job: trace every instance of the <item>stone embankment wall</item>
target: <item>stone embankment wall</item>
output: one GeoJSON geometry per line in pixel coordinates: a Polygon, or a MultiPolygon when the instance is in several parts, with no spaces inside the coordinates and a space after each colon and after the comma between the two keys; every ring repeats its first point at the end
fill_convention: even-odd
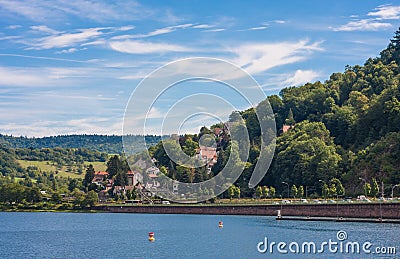
{"type": "Polygon", "coordinates": [[[368,204],[321,204],[293,205],[295,204],[279,205],[223,205],[219,206],[215,205],[190,205],[186,206],[180,205],[157,205],[153,206],[145,205],[119,206],[97,206],[95,209],[104,211],[120,213],[141,213],[164,214],[204,214],[227,215],[248,215],[271,216],[276,216],[278,210],[281,210],[281,216],[327,217],[360,218],[375,218],[400,219],[400,203],[370,203],[368,204]]]}

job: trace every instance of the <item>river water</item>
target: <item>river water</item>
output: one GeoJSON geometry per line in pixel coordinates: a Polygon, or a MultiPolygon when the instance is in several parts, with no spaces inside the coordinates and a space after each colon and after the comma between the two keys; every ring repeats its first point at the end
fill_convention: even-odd
{"type": "Polygon", "coordinates": [[[392,224],[289,221],[276,221],[274,217],[213,215],[180,215],[96,213],[34,213],[2,212],[0,216],[0,258],[7,258],[200,258],[368,258],[400,258],[400,225],[392,224]],[[155,232],[155,242],[148,242],[148,232],[155,232]],[[223,221],[223,228],[218,227],[218,221],[223,221]],[[394,255],[392,246],[397,250],[394,255]],[[312,244],[315,244],[315,251],[312,244]]]}

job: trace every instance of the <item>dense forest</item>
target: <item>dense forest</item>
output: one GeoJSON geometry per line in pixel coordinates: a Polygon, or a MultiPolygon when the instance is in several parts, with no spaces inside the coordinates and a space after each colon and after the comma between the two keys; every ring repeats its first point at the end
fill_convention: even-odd
{"type": "MultiPolygon", "coordinates": [[[[110,154],[120,154],[123,152],[122,141],[122,136],[112,135],[113,136],[103,135],[65,135],[36,138],[34,137],[30,138],[21,136],[19,137],[4,135],[0,135],[0,143],[1,145],[13,148],[31,148],[35,149],[42,148],[85,148],[90,150],[102,152],[110,154]]],[[[160,141],[161,137],[153,135],[148,135],[144,137],[148,146],[153,145],[160,141]]],[[[131,135],[129,141],[134,145],[144,138],[143,136],[137,135],[131,135]]],[[[142,150],[143,146],[137,146],[135,150],[142,150]]]]}
{"type": "MultiPolygon", "coordinates": [[[[360,194],[367,190],[380,188],[384,185],[385,192],[400,181],[400,28],[391,40],[387,48],[382,51],[378,57],[368,59],[364,65],[346,66],[344,72],[332,74],[325,82],[308,83],[302,86],[282,89],[278,95],[269,96],[268,100],[275,114],[276,123],[279,134],[276,140],[276,148],[274,158],[270,167],[260,186],[274,186],[278,193],[286,193],[286,183],[292,187],[291,196],[296,196],[295,191],[309,189],[311,194],[320,195],[327,191],[331,196],[360,194]],[[286,132],[279,131],[285,125],[291,128],[286,132]]],[[[229,156],[231,142],[228,134],[217,138],[218,161],[212,168],[213,175],[206,173],[205,168],[190,169],[178,165],[169,159],[160,143],[150,149],[150,153],[158,160],[160,167],[172,178],[187,182],[196,182],[209,178],[218,173],[226,163],[229,156]]],[[[249,158],[243,174],[235,184],[241,191],[241,196],[252,197],[257,189],[249,188],[247,183],[260,153],[261,134],[259,124],[254,109],[238,112],[245,121],[251,144],[249,158]]],[[[200,134],[180,136],[179,143],[186,155],[192,155],[199,146],[198,141],[202,135],[211,133],[214,129],[223,125],[212,125],[210,129],[203,127],[200,134]]],[[[261,102],[256,109],[261,109],[265,103],[261,102]]],[[[380,191],[374,191],[375,196],[380,191]]]]}

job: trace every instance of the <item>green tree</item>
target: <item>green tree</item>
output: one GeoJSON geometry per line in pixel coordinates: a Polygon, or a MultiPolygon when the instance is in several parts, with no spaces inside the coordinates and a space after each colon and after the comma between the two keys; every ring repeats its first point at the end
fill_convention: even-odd
{"type": "Polygon", "coordinates": [[[294,119],[293,112],[291,108],[290,108],[287,118],[285,121],[285,124],[288,125],[292,126],[297,122],[294,119]]]}
{"type": "Polygon", "coordinates": [[[228,188],[228,194],[230,199],[232,199],[235,195],[235,187],[236,186],[232,185],[228,188]]]}
{"type": "Polygon", "coordinates": [[[109,173],[109,177],[111,178],[121,172],[122,172],[122,166],[121,161],[118,155],[113,155],[115,156],[111,157],[107,163],[107,170],[105,170],[109,173]]]}
{"type": "Polygon", "coordinates": [[[333,197],[336,195],[337,195],[337,190],[336,185],[335,183],[331,183],[330,187],[329,185],[328,196],[333,197]]]}
{"type": "Polygon", "coordinates": [[[76,206],[80,207],[84,207],[85,205],[85,198],[86,196],[84,192],[76,188],[75,188],[72,193],[72,194],[74,198],[73,204],[76,206]]]}
{"type": "Polygon", "coordinates": [[[256,188],[255,195],[256,193],[256,197],[261,198],[263,194],[263,188],[261,186],[257,186],[256,188]]]}
{"type": "Polygon", "coordinates": [[[40,188],[34,187],[29,187],[25,189],[25,197],[26,201],[31,202],[37,202],[41,201],[42,197],[42,195],[39,189],[40,188]]]}
{"type": "Polygon", "coordinates": [[[298,195],[298,190],[296,186],[297,185],[292,185],[291,190],[291,191],[293,198],[296,198],[298,195]]]}
{"type": "Polygon", "coordinates": [[[92,190],[88,192],[85,197],[83,203],[86,206],[91,206],[89,207],[95,206],[98,202],[98,196],[96,192],[92,190]]]}
{"type": "Polygon", "coordinates": [[[335,185],[336,191],[335,195],[336,194],[340,196],[343,196],[345,193],[345,189],[343,185],[339,179],[335,178],[333,178],[332,180],[331,178],[331,183],[334,183],[335,185]]]}
{"type": "Polygon", "coordinates": [[[296,124],[294,129],[277,138],[276,142],[275,157],[269,170],[270,172],[268,181],[272,181],[279,185],[282,179],[290,179],[294,185],[305,185],[312,186],[318,184],[318,179],[328,179],[336,176],[339,167],[339,163],[342,159],[338,152],[329,132],[323,123],[319,122],[312,122],[304,121],[296,124]]]}
{"type": "Polygon", "coordinates": [[[54,192],[53,191],[51,200],[55,203],[60,203],[62,201],[62,197],[61,197],[60,193],[56,192],[54,192]]]}
{"type": "Polygon", "coordinates": [[[370,184],[369,183],[365,183],[364,186],[364,192],[365,196],[367,196],[371,195],[371,191],[372,189],[370,184]]]}
{"type": "Polygon", "coordinates": [[[87,168],[86,169],[85,178],[84,176],[83,184],[86,188],[87,187],[91,184],[95,174],[95,172],[94,168],[92,164],[89,164],[87,168]]]}
{"type": "Polygon", "coordinates": [[[304,188],[301,184],[301,187],[300,185],[297,191],[297,195],[300,199],[301,198],[304,196],[304,188]]]}
{"type": "Polygon", "coordinates": [[[371,192],[371,196],[375,198],[376,198],[379,192],[379,186],[377,181],[374,177],[372,180],[371,192]]]}
{"type": "Polygon", "coordinates": [[[269,190],[268,186],[263,186],[262,189],[262,195],[265,199],[266,198],[269,196],[269,190]]]}
{"type": "Polygon", "coordinates": [[[235,186],[234,191],[234,193],[236,198],[240,198],[241,191],[239,187],[235,186]]]}
{"type": "Polygon", "coordinates": [[[272,198],[275,197],[276,191],[276,189],[272,186],[271,187],[270,185],[269,190],[270,195],[272,198]]]}
{"type": "Polygon", "coordinates": [[[132,194],[131,190],[127,190],[126,193],[126,197],[128,200],[132,199],[132,194]]]}

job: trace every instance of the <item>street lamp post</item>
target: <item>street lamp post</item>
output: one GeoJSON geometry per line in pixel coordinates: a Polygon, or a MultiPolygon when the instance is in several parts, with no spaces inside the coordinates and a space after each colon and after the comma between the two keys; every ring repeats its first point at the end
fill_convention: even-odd
{"type": "Polygon", "coordinates": [[[288,189],[288,198],[290,198],[290,193],[289,184],[288,183],[283,181],[282,184],[286,184],[288,189]]]}
{"type": "MultiPolygon", "coordinates": [[[[324,185],[327,183],[325,181],[321,180],[318,181],[322,183],[323,183],[322,192],[323,195],[323,191],[324,185]]],[[[324,199],[324,203],[326,200],[327,192],[326,194],[325,192],[324,199]]]]}
{"type": "Polygon", "coordinates": [[[393,186],[391,192],[391,197],[393,200],[394,196],[394,189],[399,186],[400,186],[400,184],[397,184],[393,186]]]}

